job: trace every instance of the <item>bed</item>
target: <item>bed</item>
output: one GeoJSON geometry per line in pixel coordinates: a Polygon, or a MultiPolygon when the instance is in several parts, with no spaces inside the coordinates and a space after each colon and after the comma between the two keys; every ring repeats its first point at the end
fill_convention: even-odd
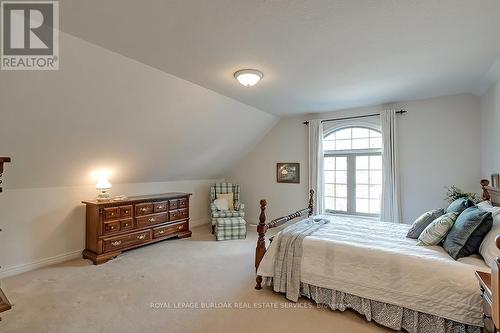
{"type": "MultiPolygon", "coordinates": [[[[314,216],[330,222],[303,239],[300,269],[300,295],[321,304],[326,304],[333,310],[353,309],[367,318],[389,328],[411,332],[480,332],[483,325],[483,314],[478,284],[474,271],[490,272],[490,268],[479,255],[453,260],[441,246],[416,246],[416,240],[405,237],[410,225],[381,222],[359,217],[329,216],[314,216]]],[[[270,229],[282,225],[295,218],[312,215],[313,195],[311,191],[308,207],[291,214],[266,223],[265,210],[268,203],[262,199],[260,221],[257,229],[259,236],[256,250],[255,265],[257,272],[256,289],[261,289],[263,282],[272,285],[279,232],[269,247],[265,248],[265,233],[270,229]]],[[[485,198],[490,195],[486,186],[483,186],[485,198]]]]}

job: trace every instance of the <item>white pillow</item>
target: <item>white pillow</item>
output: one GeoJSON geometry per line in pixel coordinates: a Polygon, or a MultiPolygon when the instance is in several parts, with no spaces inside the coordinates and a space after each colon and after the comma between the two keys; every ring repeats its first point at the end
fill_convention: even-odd
{"type": "Polygon", "coordinates": [[[493,224],[491,230],[487,233],[482,242],[479,249],[479,252],[487,264],[490,266],[492,261],[498,256],[500,256],[500,251],[497,247],[495,241],[496,236],[500,234],[500,215],[496,215],[493,219],[493,224]]]}
{"type": "Polygon", "coordinates": [[[222,198],[214,200],[214,203],[217,209],[217,210],[222,211],[226,211],[230,208],[228,206],[228,202],[226,198],[222,198]]]}
{"type": "Polygon", "coordinates": [[[491,212],[493,217],[500,215],[500,207],[494,206],[492,205],[490,201],[483,201],[479,203],[478,202],[477,207],[480,209],[484,211],[491,212]]]}

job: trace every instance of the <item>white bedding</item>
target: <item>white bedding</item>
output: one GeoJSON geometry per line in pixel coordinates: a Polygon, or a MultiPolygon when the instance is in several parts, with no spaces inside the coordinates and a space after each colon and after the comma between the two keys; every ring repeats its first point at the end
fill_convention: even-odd
{"type": "MultiPolygon", "coordinates": [[[[388,223],[355,217],[333,216],[325,216],[332,222],[304,239],[301,266],[301,282],[349,293],[357,296],[404,307],[470,325],[482,326],[482,313],[479,286],[474,274],[475,270],[490,271],[480,256],[463,258],[455,261],[439,246],[416,246],[416,241],[405,237],[410,225],[388,223]]],[[[276,250],[273,242],[263,259],[258,269],[258,274],[265,277],[272,277],[274,260],[276,250]]]]}

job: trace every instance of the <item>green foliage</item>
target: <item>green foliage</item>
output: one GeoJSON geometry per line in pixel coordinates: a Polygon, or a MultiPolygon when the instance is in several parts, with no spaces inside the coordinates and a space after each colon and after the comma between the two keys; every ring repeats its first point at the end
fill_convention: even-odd
{"type": "Polygon", "coordinates": [[[447,191],[445,199],[450,203],[460,198],[468,198],[474,202],[474,203],[478,203],[480,201],[480,197],[477,193],[471,192],[465,192],[453,185],[449,187],[445,187],[447,191]]]}

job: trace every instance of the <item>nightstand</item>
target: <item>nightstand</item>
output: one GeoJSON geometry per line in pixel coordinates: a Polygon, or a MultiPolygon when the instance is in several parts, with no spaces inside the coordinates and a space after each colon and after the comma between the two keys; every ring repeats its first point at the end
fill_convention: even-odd
{"type": "Polygon", "coordinates": [[[492,315],[492,303],[491,280],[491,274],[483,272],[476,271],[475,275],[478,280],[480,285],[482,302],[483,312],[483,317],[484,325],[483,332],[488,333],[495,333],[499,332],[495,326],[493,322],[492,315]]]}

